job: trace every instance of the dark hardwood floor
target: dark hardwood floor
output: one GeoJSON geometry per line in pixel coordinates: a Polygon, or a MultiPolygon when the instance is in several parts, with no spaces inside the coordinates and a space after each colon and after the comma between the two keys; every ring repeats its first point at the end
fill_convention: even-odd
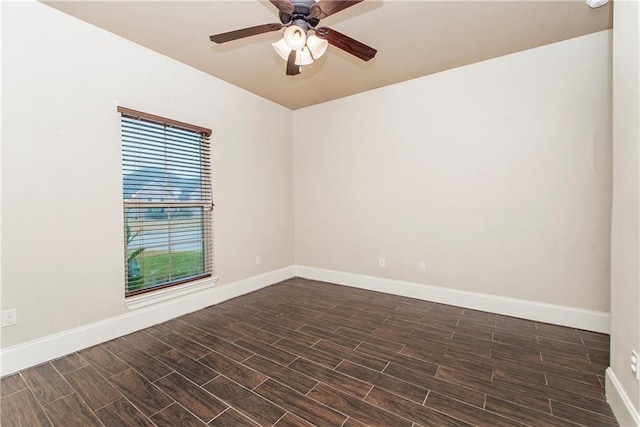
{"type": "Polygon", "coordinates": [[[1,379],[1,420],[3,426],[243,426],[451,426],[617,426],[603,393],[604,372],[609,360],[609,336],[595,333],[369,291],[299,279],[293,279],[184,316],[1,379]]]}

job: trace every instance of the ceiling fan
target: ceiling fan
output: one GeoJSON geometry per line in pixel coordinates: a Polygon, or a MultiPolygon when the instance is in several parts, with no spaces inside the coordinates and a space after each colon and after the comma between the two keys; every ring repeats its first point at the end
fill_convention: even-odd
{"type": "Polygon", "coordinates": [[[223,43],[259,34],[275,31],[286,28],[283,39],[273,44],[275,51],[287,62],[286,75],[296,75],[301,73],[302,66],[310,64],[324,54],[330,44],[351,54],[365,61],[372,59],[378,53],[375,49],[334,30],[328,27],[318,27],[319,21],[324,18],[359,3],[364,0],[289,0],[269,0],[279,11],[280,23],[270,23],[227,32],[210,36],[210,40],[216,43],[223,43]],[[315,34],[308,34],[309,30],[313,30],[315,34]]]}

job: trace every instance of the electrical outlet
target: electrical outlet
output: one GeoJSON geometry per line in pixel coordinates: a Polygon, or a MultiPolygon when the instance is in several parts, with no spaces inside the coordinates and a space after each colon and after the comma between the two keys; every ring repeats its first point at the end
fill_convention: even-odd
{"type": "Polygon", "coordinates": [[[426,263],[424,262],[420,262],[418,265],[418,271],[421,272],[425,272],[426,270],[426,263]]]}
{"type": "Polygon", "coordinates": [[[379,260],[379,267],[383,267],[382,268],[386,267],[386,261],[384,257],[380,257],[379,260]]]}
{"type": "Polygon", "coordinates": [[[635,376],[636,380],[640,380],[640,359],[638,353],[634,350],[633,349],[631,354],[630,361],[630,367],[635,376]]]}
{"type": "Polygon", "coordinates": [[[255,260],[256,266],[262,265],[261,264],[261,257],[259,256],[257,256],[255,260]]]}
{"type": "Polygon", "coordinates": [[[2,311],[2,315],[1,324],[2,327],[6,327],[14,325],[17,323],[17,316],[16,309],[9,309],[11,310],[6,310],[2,311]]]}

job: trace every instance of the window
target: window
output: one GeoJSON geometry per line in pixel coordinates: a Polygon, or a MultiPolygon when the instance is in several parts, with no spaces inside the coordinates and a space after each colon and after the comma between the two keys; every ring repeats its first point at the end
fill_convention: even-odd
{"type": "Polygon", "coordinates": [[[127,297],[212,276],[212,208],[210,138],[211,130],[121,107],[117,107],[121,117],[122,140],[125,262],[125,293],[127,297]]]}

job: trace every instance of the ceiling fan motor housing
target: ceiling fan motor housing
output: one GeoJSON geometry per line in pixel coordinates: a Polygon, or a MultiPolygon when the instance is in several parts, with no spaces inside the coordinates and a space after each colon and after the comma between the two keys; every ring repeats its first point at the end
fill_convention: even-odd
{"type": "Polygon", "coordinates": [[[284,25],[288,24],[292,21],[297,21],[301,20],[308,24],[307,26],[302,28],[308,29],[308,27],[313,27],[317,26],[320,20],[317,18],[308,18],[311,13],[311,6],[315,4],[315,0],[292,0],[291,3],[293,5],[294,9],[291,15],[285,13],[281,11],[279,15],[281,21],[284,25]]]}

